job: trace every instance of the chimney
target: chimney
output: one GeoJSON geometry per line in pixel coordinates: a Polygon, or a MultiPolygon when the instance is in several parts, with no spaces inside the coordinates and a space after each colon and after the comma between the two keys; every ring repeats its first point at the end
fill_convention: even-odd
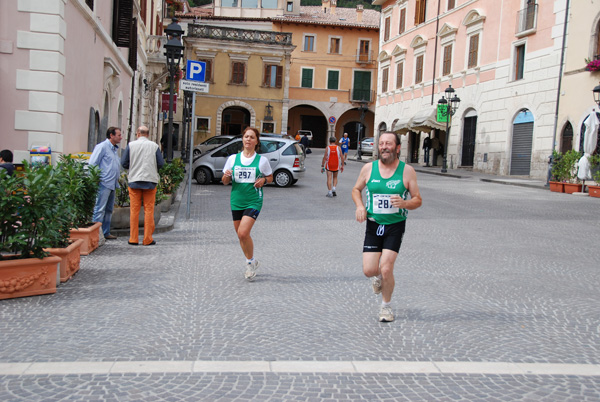
{"type": "Polygon", "coordinates": [[[361,23],[362,22],[364,6],[361,4],[357,4],[357,10],[356,8],[357,16],[357,22],[361,23]]]}
{"type": "Polygon", "coordinates": [[[327,13],[330,7],[330,0],[322,0],[322,7],[323,13],[327,13]]]}
{"type": "Polygon", "coordinates": [[[331,14],[335,14],[337,0],[330,0],[331,4],[331,14]]]}

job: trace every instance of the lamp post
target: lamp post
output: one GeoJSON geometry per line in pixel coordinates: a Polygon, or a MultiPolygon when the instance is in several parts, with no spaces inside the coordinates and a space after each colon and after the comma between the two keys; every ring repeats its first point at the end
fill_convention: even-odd
{"type": "Polygon", "coordinates": [[[448,145],[450,137],[450,122],[452,117],[455,113],[460,104],[460,100],[456,94],[454,89],[449,85],[445,92],[445,98],[444,96],[438,101],[438,105],[442,105],[440,112],[441,115],[445,117],[446,123],[446,137],[444,147],[443,164],[441,172],[446,174],[447,170],[447,153],[448,145]]]}
{"type": "Polygon", "coordinates": [[[184,32],[177,23],[177,19],[173,19],[172,22],[165,30],[168,40],[164,46],[167,59],[167,67],[169,72],[170,80],[169,112],[168,117],[167,153],[167,162],[170,163],[173,158],[173,150],[172,146],[173,138],[173,113],[174,93],[175,77],[183,52],[184,47],[181,42],[180,39],[184,32]]]}
{"type": "Polygon", "coordinates": [[[361,132],[364,128],[364,118],[365,114],[368,109],[367,103],[363,102],[361,102],[359,107],[358,109],[361,114],[360,115],[360,125],[357,131],[358,142],[357,145],[357,160],[362,160],[362,151],[361,136],[361,132]]]}

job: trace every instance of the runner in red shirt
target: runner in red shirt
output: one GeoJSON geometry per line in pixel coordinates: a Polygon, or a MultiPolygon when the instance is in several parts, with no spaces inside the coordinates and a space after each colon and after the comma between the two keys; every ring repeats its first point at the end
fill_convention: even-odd
{"type": "Polygon", "coordinates": [[[329,145],[326,149],[322,162],[322,172],[327,171],[327,182],[328,192],[327,197],[331,198],[337,195],[336,190],[338,171],[343,171],[342,154],[339,146],[335,145],[336,139],[335,137],[330,137],[329,141],[329,145]]]}

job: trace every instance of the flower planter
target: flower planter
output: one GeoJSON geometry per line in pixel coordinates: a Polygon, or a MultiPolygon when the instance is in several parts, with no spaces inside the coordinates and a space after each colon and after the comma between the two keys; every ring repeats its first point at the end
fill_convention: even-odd
{"type": "Polygon", "coordinates": [[[61,261],[60,257],[54,256],[50,256],[42,259],[34,258],[8,260],[0,261],[0,300],[5,299],[56,293],[56,281],[58,265],[61,261]]]}
{"type": "Polygon", "coordinates": [[[172,204],[172,197],[168,196],[170,197],[162,201],[161,202],[158,206],[154,207],[156,208],[154,209],[159,208],[161,212],[168,212],[172,204]]]}
{"type": "Polygon", "coordinates": [[[564,192],[568,194],[572,194],[576,192],[581,192],[582,190],[582,184],[568,183],[564,183],[564,192]]]}
{"type": "Polygon", "coordinates": [[[85,228],[73,229],[69,232],[71,233],[70,239],[74,240],[77,239],[83,239],[84,241],[80,249],[80,254],[86,256],[97,248],[98,248],[99,242],[99,232],[101,228],[101,222],[96,222],[92,226],[85,228]]]}
{"type": "Polygon", "coordinates": [[[51,248],[43,249],[53,255],[62,258],[59,265],[60,269],[60,282],[66,282],[80,269],[80,258],[81,248],[84,243],[84,239],[76,239],[67,248],[51,248]]]}
{"type": "MultiPolygon", "coordinates": [[[[128,229],[130,226],[130,207],[115,207],[112,214],[111,223],[111,229],[128,229]]],[[[158,225],[161,215],[161,210],[160,205],[155,205],[154,212],[154,218],[155,226],[158,225]]],[[[144,216],[143,209],[144,208],[140,209],[140,213],[138,221],[138,227],[144,227],[144,216]]]]}
{"type": "Polygon", "coordinates": [[[564,191],[564,183],[560,182],[557,182],[549,181],[550,191],[555,192],[563,193],[564,191]]]}
{"type": "Polygon", "coordinates": [[[590,185],[588,185],[589,196],[592,197],[600,198],[600,186],[590,185]]]}

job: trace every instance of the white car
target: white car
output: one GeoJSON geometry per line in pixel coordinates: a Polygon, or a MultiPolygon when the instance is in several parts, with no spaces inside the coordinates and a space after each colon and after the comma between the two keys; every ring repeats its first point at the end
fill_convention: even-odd
{"type": "MultiPolygon", "coordinates": [[[[297,141],[283,138],[261,138],[259,153],[267,158],[273,171],[273,176],[274,184],[280,187],[286,187],[294,184],[305,174],[305,155],[300,145],[297,141]]],[[[193,168],[192,166],[193,176],[198,184],[205,185],[215,181],[219,181],[223,176],[223,168],[228,157],[233,154],[241,152],[243,145],[241,138],[235,138],[229,143],[222,145],[199,156],[194,157],[193,168]]]]}
{"type": "Polygon", "coordinates": [[[374,143],[374,137],[365,137],[361,142],[361,152],[364,153],[373,155],[374,143]]]}
{"type": "Polygon", "coordinates": [[[198,145],[194,147],[193,154],[194,157],[198,156],[206,152],[219,146],[229,142],[233,139],[240,136],[228,135],[218,135],[220,136],[215,136],[208,139],[198,145]]]}
{"type": "Polygon", "coordinates": [[[313,139],[313,136],[312,131],[308,130],[298,130],[298,132],[302,138],[305,134],[309,140],[310,141],[314,140],[313,139]]]}

